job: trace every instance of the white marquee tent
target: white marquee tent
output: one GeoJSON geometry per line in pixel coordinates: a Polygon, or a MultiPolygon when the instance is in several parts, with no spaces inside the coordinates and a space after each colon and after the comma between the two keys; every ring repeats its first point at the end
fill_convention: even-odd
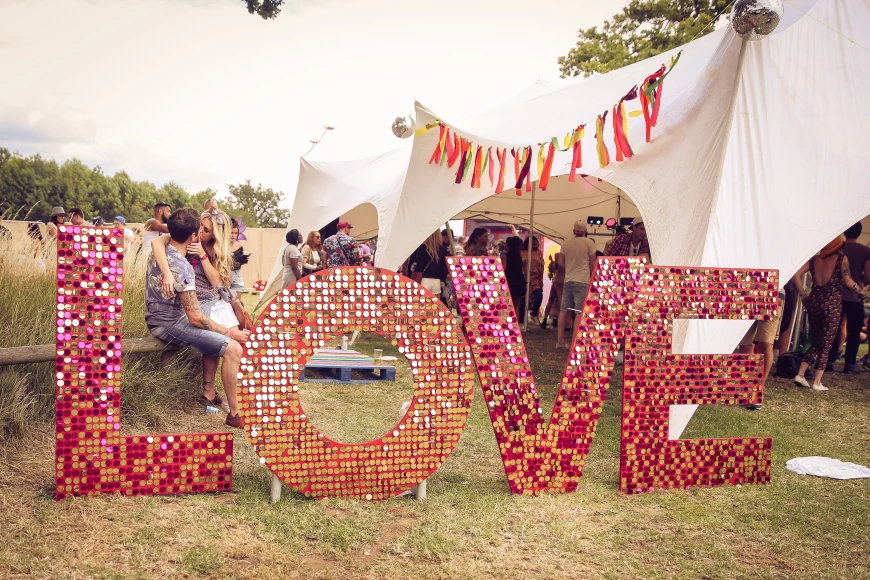
{"type": "MultiPolygon", "coordinates": [[[[595,160],[594,119],[678,52],[673,51],[585,81],[552,90],[529,91],[486,113],[471,115],[440,114],[417,102],[417,125],[439,120],[462,135],[485,147],[536,145],[586,122],[583,172],[617,187],[634,201],[645,221],[655,262],[659,264],[773,268],[781,270],[783,282],[820,248],[854,222],[870,214],[870,198],[866,190],[870,168],[870,148],[861,142],[870,126],[870,110],[864,103],[870,88],[870,2],[849,0],[788,0],[784,20],[772,36],[757,42],[742,41],[728,26],[684,46],[679,63],[665,81],[662,110],[650,144],[643,143],[643,118],[629,119],[634,158],[600,168],[595,160]]],[[[448,220],[494,194],[486,177],[480,190],[453,183],[455,170],[427,164],[438,139],[437,129],[415,138],[407,165],[386,181],[401,191],[381,192],[388,206],[379,216],[380,236],[378,265],[396,268],[428,234],[448,220]]],[[[683,352],[731,353],[748,322],[708,321],[682,325],[683,336],[674,345],[683,352]]],[[[568,183],[569,153],[557,154],[550,187],[540,198],[565,190],[580,193],[582,185],[568,183]]],[[[691,415],[691,409],[672,414],[671,436],[679,436],[691,415]]],[[[318,196],[348,195],[350,188],[335,180],[344,191],[318,190],[318,196]]],[[[608,126],[604,137],[612,152],[613,134],[608,126]]],[[[509,189],[498,196],[499,201],[515,194],[509,189]]],[[[369,184],[353,181],[371,195],[369,184]]],[[[298,209],[294,208],[291,228],[297,222],[298,209]]],[[[352,206],[370,200],[362,195],[352,206]]],[[[300,192],[304,187],[305,172],[300,177],[300,192]]]]}

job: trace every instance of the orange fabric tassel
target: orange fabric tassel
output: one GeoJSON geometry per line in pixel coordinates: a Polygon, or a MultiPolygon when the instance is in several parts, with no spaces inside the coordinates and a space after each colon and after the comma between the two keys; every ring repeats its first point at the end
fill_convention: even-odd
{"type": "Polygon", "coordinates": [[[480,188],[480,182],[482,170],[482,165],[484,156],[482,146],[478,146],[476,152],[474,168],[472,175],[471,184],[471,188],[480,188]]]}
{"type": "Polygon", "coordinates": [[[506,170],[506,158],[507,152],[506,148],[504,149],[496,149],[496,152],[499,163],[499,175],[495,191],[497,194],[501,193],[504,189],[504,182],[506,170]]]}
{"type": "Polygon", "coordinates": [[[429,161],[429,164],[440,163],[442,155],[442,148],[444,144],[446,130],[445,126],[441,125],[439,129],[439,138],[434,152],[429,161]]]}
{"type": "Polygon", "coordinates": [[[555,148],[552,142],[549,145],[547,156],[543,169],[539,184],[542,191],[546,191],[549,184],[550,176],[552,170],[555,148]]]}

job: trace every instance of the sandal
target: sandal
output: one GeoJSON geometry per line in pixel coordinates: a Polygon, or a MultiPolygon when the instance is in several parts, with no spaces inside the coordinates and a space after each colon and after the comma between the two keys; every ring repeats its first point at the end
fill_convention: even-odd
{"type": "Polygon", "coordinates": [[[223,403],[223,401],[219,395],[215,394],[214,399],[208,399],[205,395],[201,395],[199,400],[202,404],[216,408],[220,408],[223,403]]]}

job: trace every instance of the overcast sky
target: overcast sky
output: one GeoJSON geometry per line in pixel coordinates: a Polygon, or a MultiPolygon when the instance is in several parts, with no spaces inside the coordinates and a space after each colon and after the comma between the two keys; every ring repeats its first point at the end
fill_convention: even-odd
{"type": "Polygon", "coordinates": [[[497,103],[539,79],[558,80],[557,58],[575,45],[577,29],[597,25],[620,9],[625,1],[525,0],[291,0],[277,19],[269,22],[248,14],[240,0],[0,0],[0,145],[25,154],[39,153],[59,161],[75,157],[110,174],[125,168],[134,179],[162,183],[173,180],[192,192],[211,186],[225,193],[227,184],[249,179],[286,192],[289,202],[295,190],[299,158],[327,124],[336,127],[310,157],[317,159],[357,158],[401,145],[389,130],[393,117],[411,112],[414,98],[441,111],[476,111],[497,103]]]}

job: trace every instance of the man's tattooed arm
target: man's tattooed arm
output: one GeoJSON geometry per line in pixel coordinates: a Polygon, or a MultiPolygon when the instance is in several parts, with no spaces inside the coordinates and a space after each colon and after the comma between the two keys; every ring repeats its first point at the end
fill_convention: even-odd
{"type": "Polygon", "coordinates": [[[227,334],[228,330],[227,328],[214,322],[200,311],[199,304],[194,291],[187,291],[180,294],[180,301],[191,324],[200,328],[222,334],[227,334]]]}

